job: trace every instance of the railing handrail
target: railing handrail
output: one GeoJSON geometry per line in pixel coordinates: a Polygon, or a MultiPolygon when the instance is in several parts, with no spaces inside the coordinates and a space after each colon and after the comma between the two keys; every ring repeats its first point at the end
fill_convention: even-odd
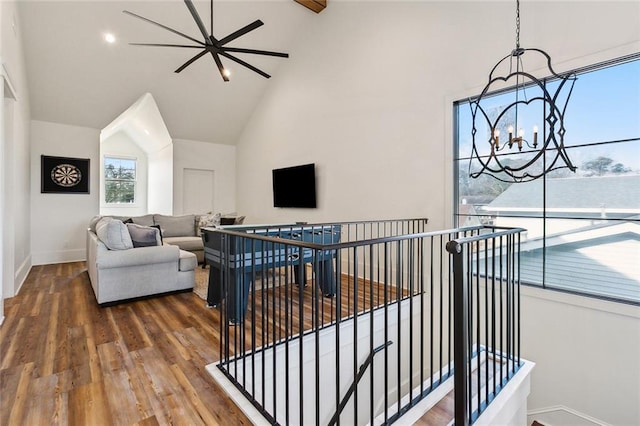
{"type": "Polygon", "coordinates": [[[371,365],[373,361],[373,357],[379,352],[394,343],[389,340],[383,344],[373,349],[361,365],[356,376],[353,381],[351,385],[342,399],[335,412],[328,424],[328,426],[332,426],[336,424],[338,420],[340,415],[346,406],[351,396],[354,392],[356,388],[363,376],[369,365],[371,365]]]}
{"type": "Polygon", "coordinates": [[[526,231],[526,229],[522,228],[503,227],[493,226],[486,226],[483,228],[492,229],[499,229],[502,231],[493,231],[488,234],[481,234],[465,237],[454,239],[448,242],[446,246],[448,251],[453,254],[459,253],[460,247],[465,244],[497,237],[508,235],[514,235],[526,231]]]}
{"type": "MultiPolygon", "coordinates": [[[[219,228],[211,228],[212,231],[226,235],[269,242],[279,244],[288,245],[316,250],[336,250],[355,247],[381,244],[383,243],[430,237],[461,232],[467,232],[494,227],[479,226],[474,226],[427,232],[409,233],[400,235],[336,243],[317,243],[269,236],[219,228]]],[[[307,224],[309,225],[295,225],[287,227],[278,227],[270,228],[262,226],[255,229],[280,230],[284,230],[300,227],[309,227],[332,226],[330,225],[307,224]]],[[[333,226],[342,225],[339,223],[334,223],[333,226]]]]}

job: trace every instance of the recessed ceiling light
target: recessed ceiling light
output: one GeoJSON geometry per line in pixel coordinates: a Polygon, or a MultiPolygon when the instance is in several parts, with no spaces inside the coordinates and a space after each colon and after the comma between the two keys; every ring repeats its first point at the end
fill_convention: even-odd
{"type": "Polygon", "coordinates": [[[104,36],[104,40],[110,44],[115,42],[116,40],[115,36],[111,33],[105,33],[104,36]]]}
{"type": "Polygon", "coordinates": [[[145,134],[150,135],[150,133],[147,129],[143,129],[145,133],[145,134]]]}

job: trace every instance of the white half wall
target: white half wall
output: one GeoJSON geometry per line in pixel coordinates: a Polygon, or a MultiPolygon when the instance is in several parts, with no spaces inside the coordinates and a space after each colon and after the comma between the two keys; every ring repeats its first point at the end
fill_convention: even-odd
{"type": "MultiPolygon", "coordinates": [[[[177,215],[181,214],[198,213],[185,211],[183,207],[184,201],[182,190],[183,186],[185,169],[209,170],[214,172],[214,208],[215,212],[227,213],[236,211],[236,146],[200,142],[187,140],[173,139],[173,183],[174,187],[173,202],[173,212],[177,215]]],[[[237,212],[242,215],[243,211],[237,212]]]]}
{"type": "Polygon", "coordinates": [[[90,218],[99,213],[100,130],[96,129],[32,120],[31,128],[31,231],[32,263],[36,265],[84,260],[86,256],[85,232],[90,218]],[[90,194],[40,194],[40,155],[64,156],[90,159],[90,194]]]}

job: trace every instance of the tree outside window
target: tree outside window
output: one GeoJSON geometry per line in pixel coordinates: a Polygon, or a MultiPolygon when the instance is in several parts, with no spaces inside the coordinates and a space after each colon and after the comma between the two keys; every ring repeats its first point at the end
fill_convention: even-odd
{"type": "Polygon", "coordinates": [[[133,204],[135,201],[136,179],[136,160],[123,158],[109,157],[104,157],[105,198],[105,202],[109,204],[133,204]]]}

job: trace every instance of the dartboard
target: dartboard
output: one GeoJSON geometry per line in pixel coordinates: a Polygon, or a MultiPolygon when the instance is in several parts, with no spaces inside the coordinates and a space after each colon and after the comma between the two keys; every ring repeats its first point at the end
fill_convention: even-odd
{"type": "Polygon", "coordinates": [[[51,179],[58,185],[64,187],[72,187],[76,185],[81,181],[82,177],[81,171],[75,166],[68,164],[59,164],[52,169],[51,174],[51,179]]]}

